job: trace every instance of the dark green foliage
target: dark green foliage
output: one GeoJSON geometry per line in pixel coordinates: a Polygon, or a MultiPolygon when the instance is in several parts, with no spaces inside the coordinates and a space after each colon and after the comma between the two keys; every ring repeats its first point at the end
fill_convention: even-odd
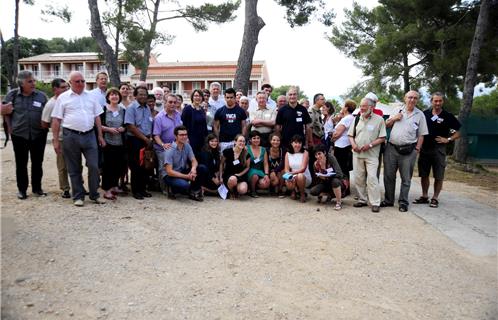
{"type": "Polygon", "coordinates": [[[472,115],[478,116],[486,118],[494,118],[494,119],[498,118],[498,89],[495,89],[488,94],[479,96],[474,98],[473,102],[472,111],[472,115]]]}
{"type": "MultiPolygon", "coordinates": [[[[282,95],[286,96],[287,92],[292,85],[284,85],[277,87],[273,88],[273,90],[271,94],[271,98],[276,101],[277,97],[281,95],[282,95]]],[[[308,98],[304,93],[304,92],[299,89],[299,86],[295,86],[298,88],[298,100],[299,100],[303,98],[309,99],[308,98]]]]}
{"type": "Polygon", "coordinates": [[[199,7],[195,7],[190,5],[187,6],[183,9],[178,10],[181,16],[182,16],[193,26],[196,31],[207,31],[208,28],[207,23],[210,22],[221,23],[233,21],[236,17],[232,14],[240,5],[240,0],[236,0],[238,1],[232,3],[230,1],[217,5],[206,3],[199,7]]]}
{"type": "Polygon", "coordinates": [[[286,18],[291,27],[298,26],[302,26],[307,24],[314,19],[318,20],[322,23],[328,26],[332,25],[332,21],[335,16],[332,10],[326,10],[325,5],[325,1],[321,0],[277,0],[276,2],[280,5],[286,8],[286,18]]]}
{"type": "MultiPolygon", "coordinates": [[[[352,9],[345,10],[346,20],[341,26],[334,26],[330,38],[333,45],[350,57],[354,59],[356,63],[373,82],[385,91],[390,92],[393,85],[401,88],[405,92],[411,88],[415,89],[427,85],[430,91],[441,91],[450,97],[455,97],[463,88],[463,80],[470,48],[479,11],[479,1],[441,0],[380,0],[378,6],[370,10],[354,2],[352,9]]],[[[498,10],[492,10],[492,27],[486,38],[485,44],[481,51],[478,82],[488,82],[493,80],[494,75],[498,74],[498,10]]]]}

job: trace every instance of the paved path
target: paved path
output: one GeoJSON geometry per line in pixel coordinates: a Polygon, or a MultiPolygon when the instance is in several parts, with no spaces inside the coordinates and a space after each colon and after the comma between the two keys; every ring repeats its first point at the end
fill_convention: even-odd
{"type": "MultiPolygon", "coordinates": [[[[431,208],[427,205],[417,204],[410,204],[410,211],[418,216],[444,234],[463,248],[475,255],[482,256],[486,256],[497,255],[497,247],[498,211],[490,206],[481,204],[471,199],[460,196],[454,193],[444,192],[444,196],[441,200],[439,208],[431,208]]],[[[412,199],[419,191],[421,186],[413,180],[410,194],[412,199]]]]}

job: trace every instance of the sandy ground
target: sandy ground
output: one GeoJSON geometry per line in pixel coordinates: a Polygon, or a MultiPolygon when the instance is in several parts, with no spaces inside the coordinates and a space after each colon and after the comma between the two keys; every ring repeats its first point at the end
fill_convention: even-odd
{"type": "MultiPolygon", "coordinates": [[[[338,214],[330,205],[317,205],[314,200],[302,205],[289,199],[262,198],[233,201],[208,198],[201,204],[182,198],[172,201],[157,193],[150,199],[138,201],[127,196],[101,206],[87,203],[81,208],[74,207],[70,201],[59,197],[53,150],[49,144],[46,150],[44,189],[50,193],[46,198],[29,197],[26,201],[17,201],[12,147],[1,151],[2,161],[1,189],[2,253],[1,259],[2,319],[497,319],[497,257],[476,257],[465,251],[431,226],[411,213],[403,214],[391,207],[376,214],[365,208],[354,209],[352,197],[345,200],[345,208],[338,214]]],[[[445,188],[495,204],[495,194],[482,192],[478,188],[448,183],[445,188]]]]}

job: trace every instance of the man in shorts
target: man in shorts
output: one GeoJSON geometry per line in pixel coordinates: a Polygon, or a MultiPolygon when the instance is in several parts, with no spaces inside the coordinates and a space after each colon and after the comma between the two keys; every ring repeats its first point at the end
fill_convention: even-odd
{"type": "Polygon", "coordinates": [[[444,97],[442,93],[437,92],[431,95],[431,102],[432,108],[424,111],[429,133],[425,138],[419,155],[418,164],[419,175],[421,178],[422,196],[412,202],[416,204],[425,204],[429,203],[430,207],[437,208],[439,204],[438,198],[443,186],[444,175],[446,163],[446,152],[447,144],[452,142],[460,137],[459,130],[461,125],[454,115],[443,109],[444,97]],[[434,191],[433,196],[429,202],[428,191],[430,184],[429,175],[432,167],[434,179],[434,191]]]}

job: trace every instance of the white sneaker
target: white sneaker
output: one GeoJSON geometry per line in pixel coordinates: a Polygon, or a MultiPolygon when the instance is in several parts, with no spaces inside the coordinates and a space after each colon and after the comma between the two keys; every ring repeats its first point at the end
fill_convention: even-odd
{"type": "Polygon", "coordinates": [[[74,201],[74,205],[78,207],[80,207],[84,206],[84,201],[80,199],[78,199],[74,201]]]}

